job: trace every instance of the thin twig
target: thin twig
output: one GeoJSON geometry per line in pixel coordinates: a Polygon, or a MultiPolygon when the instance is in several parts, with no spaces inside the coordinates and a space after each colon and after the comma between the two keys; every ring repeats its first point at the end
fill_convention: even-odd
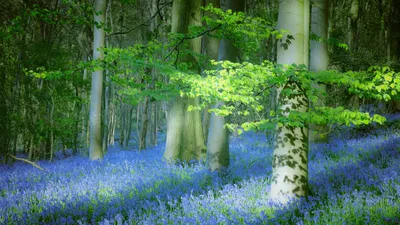
{"type": "Polygon", "coordinates": [[[211,29],[203,31],[203,32],[198,34],[198,35],[191,37],[188,36],[184,37],[181,39],[164,59],[164,61],[170,57],[174,51],[178,51],[178,47],[182,44],[184,40],[188,40],[200,37],[215,30],[216,30],[222,26],[221,24],[211,29]]]}
{"type": "Polygon", "coordinates": [[[128,34],[129,33],[141,26],[145,25],[148,22],[153,19],[158,15],[161,15],[160,9],[161,10],[165,7],[170,4],[172,4],[172,2],[168,2],[159,8],[160,7],[157,7],[158,9],[156,13],[148,19],[137,25],[130,29],[126,31],[116,32],[109,34],[106,35],[106,37],[114,35],[128,34]]]}

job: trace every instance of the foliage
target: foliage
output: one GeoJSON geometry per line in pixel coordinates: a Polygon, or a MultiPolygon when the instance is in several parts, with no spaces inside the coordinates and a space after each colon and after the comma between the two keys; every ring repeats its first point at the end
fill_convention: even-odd
{"type": "MultiPolygon", "coordinates": [[[[248,53],[259,51],[257,47],[261,40],[273,36],[278,39],[282,39],[286,34],[286,45],[290,45],[290,36],[284,31],[277,31],[272,28],[273,24],[265,20],[258,18],[246,17],[242,12],[223,11],[210,5],[203,9],[214,14],[217,18],[204,17],[207,26],[201,27],[191,27],[189,34],[171,34],[170,42],[164,43],[155,41],[144,45],[137,45],[124,49],[106,49],[107,56],[105,62],[109,64],[109,68],[115,75],[112,79],[118,84],[124,87],[120,93],[137,100],[134,105],[146,96],[150,96],[157,100],[166,100],[178,94],[190,97],[202,97],[202,105],[195,107],[190,105],[188,110],[199,110],[220,100],[228,103],[220,108],[209,110],[224,116],[232,115],[250,118],[257,114],[261,114],[266,108],[262,100],[269,95],[272,88],[282,88],[282,95],[291,97],[301,94],[305,95],[310,102],[314,103],[327,94],[318,89],[312,88],[311,83],[327,84],[344,87],[358,96],[387,101],[392,98],[397,98],[398,87],[400,89],[398,74],[385,67],[371,67],[367,72],[351,72],[325,71],[317,73],[308,72],[305,66],[289,65],[275,65],[267,61],[259,65],[247,62],[239,63],[210,61],[210,65],[205,58],[187,51],[178,50],[178,46],[188,44],[183,41],[206,34],[211,35],[210,31],[215,30],[214,35],[219,38],[228,37],[240,48],[248,53]],[[205,73],[209,76],[203,77],[187,63],[176,64],[178,57],[182,57],[185,53],[197,58],[200,64],[208,65],[205,73]],[[158,82],[152,89],[145,88],[146,82],[137,82],[148,79],[148,71],[154,69],[168,77],[169,83],[158,82]],[[127,74],[137,74],[132,78],[125,78],[127,74]],[[300,89],[292,90],[290,85],[294,85],[300,89]],[[167,51],[165,58],[159,56],[167,51]]],[[[382,123],[386,120],[378,115],[349,110],[342,107],[332,107],[326,106],[312,107],[306,112],[299,112],[293,111],[287,114],[278,107],[274,109],[268,109],[267,115],[254,121],[249,120],[239,125],[245,130],[253,129],[257,130],[274,129],[276,125],[281,126],[286,125],[294,127],[299,126],[306,126],[310,123],[323,125],[332,124],[356,125],[367,124],[373,122],[382,123]]],[[[239,124],[226,124],[231,129],[237,128],[239,124]]],[[[345,48],[345,44],[333,42],[338,46],[345,48]]]]}
{"type": "MultiPolygon", "coordinates": [[[[262,95],[268,95],[272,87],[282,88],[282,95],[294,96],[300,93],[306,96],[310,102],[315,103],[323,96],[328,95],[319,89],[311,88],[311,82],[343,86],[347,87],[350,91],[367,97],[388,100],[392,97],[397,97],[397,88],[399,88],[399,75],[390,70],[377,67],[371,68],[368,73],[357,73],[353,72],[341,73],[334,71],[326,71],[315,73],[307,71],[304,66],[288,65],[283,66],[265,62],[261,65],[256,65],[249,63],[234,63],[225,61],[223,62],[214,62],[218,69],[205,72],[210,76],[204,77],[179,73],[175,73],[171,79],[187,84],[191,87],[188,91],[180,93],[191,97],[199,96],[205,100],[202,107],[217,101],[222,100],[227,103],[224,107],[210,110],[220,115],[236,114],[246,116],[253,112],[258,112],[264,110],[264,106],[259,101],[262,95]],[[247,106],[243,111],[238,110],[232,103],[239,102],[247,106]],[[297,85],[298,90],[289,89],[287,84],[297,85]],[[369,78],[371,74],[375,75],[373,79],[369,78]]],[[[339,107],[319,106],[321,107],[312,107],[306,112],[291,111],[287,114],[278,107],[269,111],[269,117],[261,120],[243,123],[241,127],[246,130],[252,129],[257,130],[274,129],[276,125],[281,126],[286,125],[294,127],[299,126],[305,126],[309,123],[324,125],[329,124],[361,125],[376,122],[381,124],[385,121],[384,117],[377,115],[372,116],[368,113],[353,111],[339,107]]],[[[235,128],[237,124],[229,124],[229,128],[235,128]]]]}

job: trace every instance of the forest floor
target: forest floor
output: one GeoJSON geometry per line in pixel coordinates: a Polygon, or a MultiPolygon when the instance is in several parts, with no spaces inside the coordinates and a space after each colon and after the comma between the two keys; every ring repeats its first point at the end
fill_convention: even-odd
{"type": "Polygon", "coordinates": [[[237,137],[230,137],[231,167],[222,174],[210,173],[201,163],[188,166],[166,164],[162,159],[165,142],[141,152],[116,148],[110,148],[102,161],[91,161],[85,157],[75,155],[62,160],[36,162],[49,172],[43,171],[23,162],[0,166],[0,224],[174,224],[400,224],[400,132],[394,128],[374,130],[367,135],[352,135],[354,130],[346,129],[332,135],[328,144],[313,144],[310,149],[309,158],[309,168],[310,196],[284,208],[272,207],[268,202],[268,193],[270,186],[272,152],[271,147],[272,139],[263,134],[247,133],[237,137]]]}

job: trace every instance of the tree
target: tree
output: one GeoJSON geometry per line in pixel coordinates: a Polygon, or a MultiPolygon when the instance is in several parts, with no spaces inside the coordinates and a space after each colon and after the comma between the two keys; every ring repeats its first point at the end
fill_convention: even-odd
{"type": "MultiPolygon", "coordinates": [[[[174,161],[179,160],[183,161],[198,160],[205,160],[206,148],[204,142],[200,113],[198,110],[188,111],[189,105],[196,106],[200,103],[198,98],[181,97],[179,96],[174,99],[168,116],[167,129],[166,148],[164,154],[164,158],[168,161],[174,161]]],[[[172,23],[171,32],[184,34],[189,32],[189,27],[196,25],[201,26],[201,1],[193,0],[174,0],[172,10],[172,23]]],[[[182,53],[184,46],[180,45],[177,57],[179,57],[177,63],[188,65],[189,69],[193,70],[199,73],[200,71],[198,67],[196,57],[192,54],[184,54],[182,53]]],[[[200,53],[201,47],[201,38],[193,38],[188,41],[190,51],[194,53],[200,53]]]]}
{"type": "MultiPolygon", "coordinates": [[[[102,144],[101,123],[102,90],[103,82],[103,68],[96,68],[92,75],[91,99],[90,110],[90,138],[89,155],[90,159],[94,160],[101,159],[103,156],[102,144]]],[[[105,18],[106,0],[96,0],[94,4],[94,10],[95,8],[94,17],[95,24],[94,27],[94,33],[93,56],[93,60],[104,60],[104,52],[100,49],[104,47],[105,39],[105,35],[104,26],[105,18]]]]}
{"type": "MultiPolygon", "coordinates": [[[[224,127],[225,123],[225,117],[217,115],[213,112],[210,119],[210,126],[207,141],[207,166],[211,171],[218,170],[224,167],[229,167],[229,135],[228,130],[224,127]]],[[[228,61],[236,62],[237,57],[238,53],[237,49],[231,41],[224,37],[220,42],[218,57],[218,61],[230,60],[228,61]]],[[[240,11],[244,11],[244,0],[227,0],[226,5],[227,9],[230,9],[235,12],[240,11]]],[[[219,107],[225,104],[223,101],[219,101],[214,107],[218,108],[219,107]]]]}
{"type": "MultiPolygon", "coordinates": [[[[204,37],[204,47],[205,53],[208,57],[209,59],[214,60],[218,60],[218,56],[220,41],[218,38],[214,37],[211,35],[204,37]]],[[[207,141],[208,135],[210,122],[210,118],[209,107],[206,107],[203,111],[203,133],[205,140],[206,143],[207,141]]],[[[206,0],[205,2],[205,6],[207,6],[211,4],[216,8],[220,8],[220,0],[206,0]]],[[[206,11],[204,15],[212,18],[215,19],[217,18],[215,14],[206,11]]],[[[216,34],[216,31],[214,31],[210,34],[216,34]]]]}
{"type": "MultiPolygon", "coordinates": [[[[328,32],[328,12],[329,0],[315,0],[312,4],[311,27],[311,32],[315,34],[319,40],[312,40],[310,47],[310,70],[316,72],[323,71],[328,69],[329,60],[327,44],[328,32]]],[[[327,136],[322,134],[327,132],[327,126],[318,126],[311,124],[310,129],[309,139],[310,143],[318,141],[321,142],[327,142],[327,136]],[[316,134],[312,131],[317,131],[320,135],[316,134]]],[[[322,90],[322,92],[326,92],[326,85],[320,85],[314,84],[313,87],[322,90]]],[[[325,101],[324,96],[321,96],[317,105],[324,105],[325,101]]]]}
{"type": "MultiPolygon", "coordinates": [[[[303,126],[297,127],[286,125],[276,126],[275,144],[273,154],[272,170],[273,170],[270,196],[273,201],[285,204],[292,198],[307,195],[308,189],[308,129],[306,123],[303,126]]],[[[290,45],[278,44],[277,59],[277,64],[308,64],[309,0],[282,0],[279,5],[278,28],[290,31],[294,38],[290,45]]],[[[294,82],[290,81],[282,87],[278,88],[278,106],[283,112],[283,116],[288,116],[291,111],[306,112],[308,109],[308,100],[298,85],[294,82]]]]}

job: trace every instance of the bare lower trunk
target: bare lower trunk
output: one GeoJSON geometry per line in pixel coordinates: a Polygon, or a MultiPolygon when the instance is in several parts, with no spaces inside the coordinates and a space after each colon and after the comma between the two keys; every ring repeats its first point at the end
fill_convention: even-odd
{"type": "Polygon", "coordinates": [[[192,160],[204,160],[206,155],[206,150],[202,136],[201,124],[199,111],[194,111],[188,112],[187,110],[189,105],[194,105],[198,104],[199,99],[192,99],[185,97],[177,97],[171,108],[167,125],[167,132],[166,149],[163,157],[168,161],[174,161],[179,160],[188,162],[192,160]]]}
{"type": "MultiPolygon", "coordinates": [[[[229,139],[228,130],[224,128],[225,122],[225,117],[216,115],[214,112],[211,114],[210,127],[210,131],[208,135],[207,154],[207,166],[211,171],[218,170],[225,167],[225,168],[229,166],[229,139]]],[[[217,108],[223,105],[223,102],[220,102],[215,105],[217,108]]]]}

